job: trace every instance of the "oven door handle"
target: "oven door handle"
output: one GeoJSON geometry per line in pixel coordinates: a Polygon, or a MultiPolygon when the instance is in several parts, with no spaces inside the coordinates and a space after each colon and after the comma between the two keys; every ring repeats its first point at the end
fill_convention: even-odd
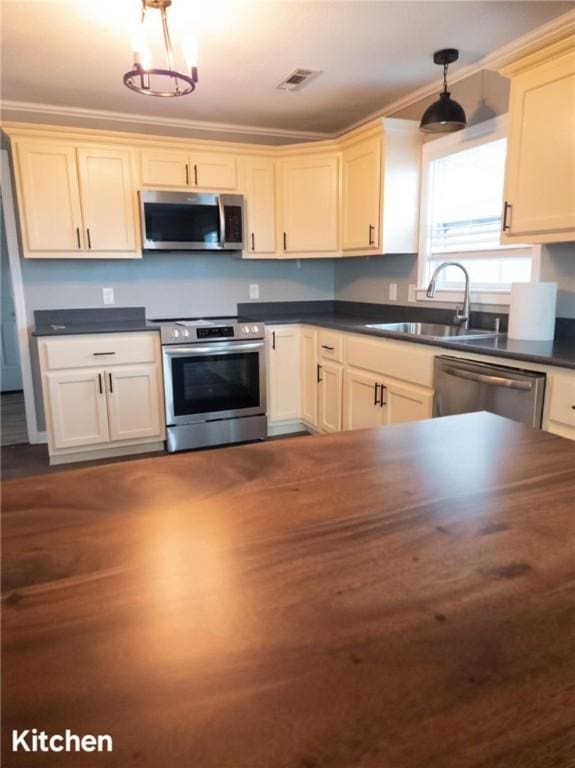
{"type": "Polygon", "coordinates": [[[169,357],[194,356],[199,356],[205,354],[232,354],[236,352],[249,351],[263,351],[265,344],[264,340],[259,340],[261,341],[232,343],[228,344],[215,346],[211,345],[201,344],[185,347],[181,346],[172,348],[164,346],[163,349],[165,355],[169,357]]]}

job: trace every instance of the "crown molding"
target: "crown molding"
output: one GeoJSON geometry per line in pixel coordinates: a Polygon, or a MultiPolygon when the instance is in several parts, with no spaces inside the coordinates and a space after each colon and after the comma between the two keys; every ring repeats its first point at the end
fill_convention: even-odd
{"type": "MultiPolygon", "coordinates": [[[[264,140],[271,145],[276,145],[337,139],[350,132],[369,127],[370,123],[395,115],[402,110],[438,93],[442,87],[442,80],[437,80],[432,83],[415,90],[341,130],[330,132],[303,131],[195,121],[178,118],[151,117],[147,115],[126,113],[14,101],[0,101],[0,111],[33,116],[40,119],[51,118],[72,121],[84,120],[110,124],[115,123],[134,126],[144,125],[149,129],[167,128],[181,132],[188,138],[194,138],[193,133],[234,136],[264,140]]],[[[552,46],[560,48],[566,44],[566,40],[575,33],[575,9],[561,15],[491,53],[474,63],[460,68],[450,77],[450,84],[457,83],[485,69],[493,70],[505,75],[513,74],[516,62],[526,57],[540,58],[542,49],[552,46]]],[[[23,119],[8,117],[14,121],[23,119]]]]}
{"type": "MultiPolygon", "coordinates": [[[[98,121],[100,127],[104,123],[118,123],[135,126],[142,125],[154,129],[169,128],[184,132],[190,136],[194,133],[223,134],[250,137],[255,139],[264,137],[277,143],[287,142],[315,141],[332,138],[332,133],[270,128],[232,124],[214,123],[177,118],[164,117],[152,117],[148,115],[117,112],[85,108],[63,107],[47,104],[2,100],[0,106],[2,113],[12,112],[21,115],[32,115],[40,120],[54,119],[98,121]]],[[[15,120],[10,116],[3,119],[15,120]]]]}
{"type": "MultiPolygon", "coordinates": [[[[487,55],[477,62],[460,68],[449,78],[450,85],[459,82],[485,69],[499,71],[505,75],[510,72],[513,64],[524,57],[539,53],[544,48],[561,43],[575,33],[575,9],[561,15],[503,46],[487,55]]],[[[442,80],[437,80],[432,83],[415,90],[389,104],[359,121],[347,127],[344,132],[358,128],[368,122],[384,117],[395,115],[402,110],[422,100],[439,93],[443,86],[442,80]]]]}

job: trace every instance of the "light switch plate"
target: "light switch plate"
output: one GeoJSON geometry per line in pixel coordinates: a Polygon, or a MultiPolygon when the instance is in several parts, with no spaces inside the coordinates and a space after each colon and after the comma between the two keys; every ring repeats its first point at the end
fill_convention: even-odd
{"type": "Polygon", "coordinates": [[[410,303],[416,302],[416,288],[415,284],[409,284],[408,289],[408,302],[412,302],[410,303]]]}
{"type": "Polygon", "coordinates": [[[396,301],[397,299],[397,289],[398,287],[396,283],[390,283],[389,288],[389,300],[396,301]]]}
{"type": "Polygon", "coordinates": [[[114,289],[110,287],[102,288],[102,296],[104,305],[111,305],[115,304],[114,289]]]}
{"type": "Polygon", "coordinates": [[[249,287],[249,298],[252,300],[259,299],[259,284],[250,284],[249,287]]]}

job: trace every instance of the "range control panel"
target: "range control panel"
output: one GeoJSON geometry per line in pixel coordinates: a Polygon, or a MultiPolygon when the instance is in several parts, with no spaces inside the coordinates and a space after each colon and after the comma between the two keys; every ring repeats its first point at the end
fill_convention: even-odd
{"type": "Polygon", "coordinates": [[[265,325],[259,322],[247,321],[208,319],[200,319],[198,320],[159,321],[161,328],[161,338],[163,344],[197,343],[215,341],[230,341],[246,339],[263,339],[265,334],[265,325]]]}

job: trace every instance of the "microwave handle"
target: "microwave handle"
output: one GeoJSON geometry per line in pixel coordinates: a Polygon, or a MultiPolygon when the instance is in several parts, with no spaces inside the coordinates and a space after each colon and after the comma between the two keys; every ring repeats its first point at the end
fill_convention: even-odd
{"type": "Polygon", "coordinates": [[[219,220],[219,243],[221,248],[223,248],[225,244],[226,231],[225,230],[225,223],[224,206],[221,195],[218,195],[217,200],[218,200],[219,220]]]}

